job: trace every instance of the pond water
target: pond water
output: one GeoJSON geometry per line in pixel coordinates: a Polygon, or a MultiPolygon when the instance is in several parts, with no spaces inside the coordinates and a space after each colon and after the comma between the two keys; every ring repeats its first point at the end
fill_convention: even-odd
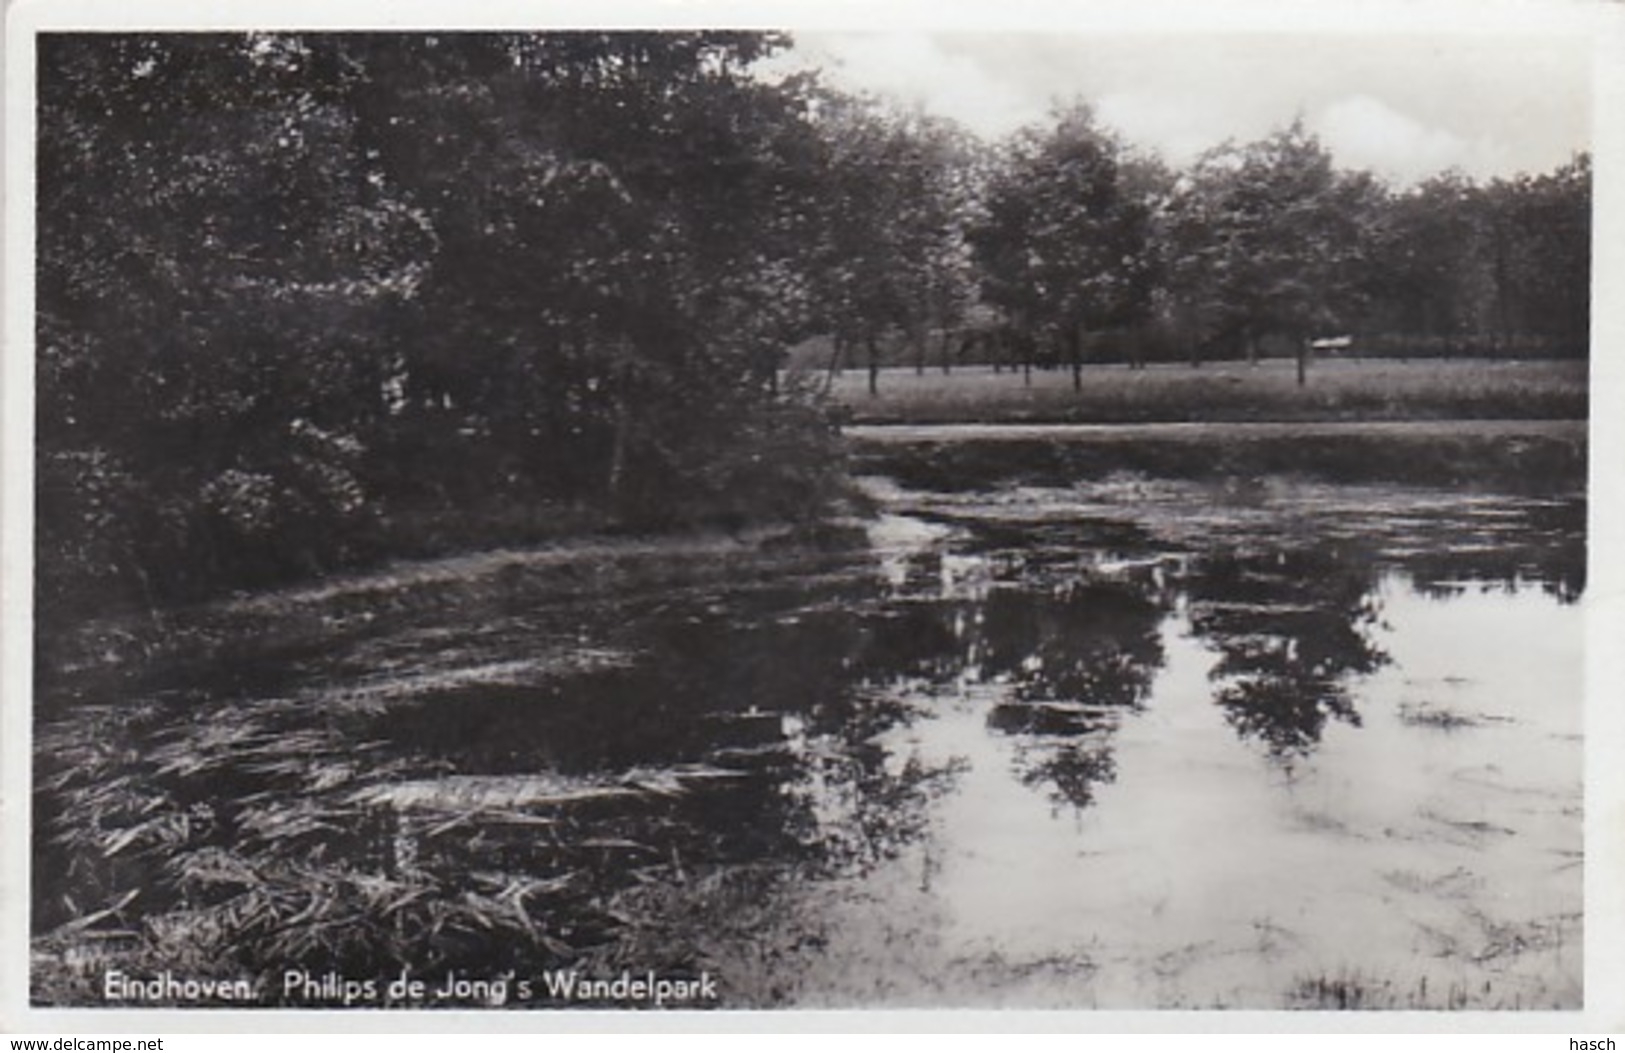
{"type": "MultiPolygon", "coordinates": [[[[322,598],[307,604],[331,631],[293,648],[232,641],[123,681],[115,698],[84,687],[36,732],[36,955],[59,963],[193,961],[272,978],[281,970],[529,976],[552,967],[716,976],[723,1006],[1578,1008],[1581,998],[1581,612],[1584,506],[1580,500],[1255,479],[1238,485],[1117,478],[1071,486],[926,491],[865,479],[879,509],[862,550],[771,555],[735,548],[504,565],[467,588],[322,598]],[[69,939],[99,932],[94,955],[69,939]]],[[[295,1002],[269,981],[266,1000],[295,1002]]]]}

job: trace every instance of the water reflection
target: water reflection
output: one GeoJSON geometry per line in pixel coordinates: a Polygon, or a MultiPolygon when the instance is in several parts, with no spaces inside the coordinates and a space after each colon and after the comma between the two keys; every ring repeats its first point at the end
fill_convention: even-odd
{"type": "Polygon", "coordinates": [[[1404,552],[1402,564],[1421,593],[1442,597],[1458,596],[1462,588],[1494,583],[1510,593],[1523,588],[1538,588],[1566,605],[1577,602],[1584,591],[1586,576],[1585,539],[1587,504],[1583,499],[1557,500],[1526,501],[1515,508],[1480,505],[1471,506],[1446,537],[1436,539],[1432,545],[1417,545],[1404,552]]]}
{"type": "Polygon", "coordinates": [[[1157,630],[1164,612],[1154,598],[1127,581],[1102,584],[1068,580],[1044,590],[997,588],[968,609],[969,664],[984,676],[1008,678],[1013,684],[1015,699],[1022,702],[1080,702],[1096,706],[1133,707],[1142,704],[1162,655],[1157,630]]]}
{"type": "Polygon", "coordinates": [[[1006,698],[991,705],[986,724],[996,732],[1021,738],[1017,754],[1022,782],[1045,789],[1056,799],[1081,808],[1093,801],[1095,785],[1114,779],[1111,735],[1124,714],[1143,707],[1163,658],[1159,629],[1166,610],[1155,594],[1128,581],[1094,582],[1072,580],[1056,584],[1046,591],[999,588],[963,608],[961,622],[967,627],[965,676],[1006,685],[1006,698]]]}
{"type": "Polygon", "coordinates": [[[1049,791],[1053,799],[1081,809],[1093,803],[1097,785],[1115,781],[1116,766],[1110,742],[1097,740],[1092,742],[1066,742],[1041,750],[1022,751],[1022,783],[1032,787],[1042,787],[1049,791]]]}
{"type": "Polygon", "coordinates": [[[1238,735],[1263,742],[1272,757],[1285,761],[1308,754],[1317,745],[1328,720],[1336,719],[1358,727],[1361,718],[1350,696],[1350,679],[1374,671],[1387,660],[1371,638],[1382,612],[1375,588],[1377,570],[1369,555],[1333,548],[1250,556],[1220,555],[1204,560],[1187,584],[1192,629],[1221,655],[1210,676],[1218,685],[1215,700],[1238,735]]]}

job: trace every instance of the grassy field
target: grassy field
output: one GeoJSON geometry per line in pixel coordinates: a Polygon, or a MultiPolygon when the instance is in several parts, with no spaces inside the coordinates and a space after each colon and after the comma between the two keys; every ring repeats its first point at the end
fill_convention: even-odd
{"type": "Polygon", "coordinates": [[[938,370],[888,369],[880,373],[877,396],[868,394],[866,372],[852,369],[835,378],[829,393],[858,423],[1036,422],[1093,423],[1551,419],[1585,420],[1588,407],[1587,363],[1583,361],[1441,360],[1406,362],[1384,359],[1331,360],[1311,363],[1306,385],[1299,388],[1291,359],[1262,360],[1255,368],[1239,362],[1213,363],[1194,370],[1187,364],[1156,364],[1137,372],[1119,364],[1085,367],[1081,390],[1074,391],[1070,370],[1034,370],[1028,384],[1020,372],[996,373],[989,367],[961,368],[946,376],[938,370]]]}

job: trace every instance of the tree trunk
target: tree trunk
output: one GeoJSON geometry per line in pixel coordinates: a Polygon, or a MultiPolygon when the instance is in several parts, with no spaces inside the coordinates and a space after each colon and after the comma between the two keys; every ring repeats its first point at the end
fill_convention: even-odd
{"type": "Polygon", "coordinates": [[[878,396],[879,355],[875,338],[872,333],[866,336],[866,346],[868,363],[868,390],[871,397],[878,396]]]}
{"type": "Polygon", "coordinates": [[[1296,353],[1296,382],[1298,387],[1305,387],[1306,377],[1306,364],[1309,351],[1309,343],[1308,338],[1297,340],[1296,353]]]}
{"type": "Polygon", "coordinates": [[[1256,335],[1249,329],[1245,335],[1246,360],[1250,367],[1256,367],[1258,363],[1258,347],[1256,335]]]}
{"type": "MultiPolygon", "coordinates": [[[[139,562],[132,561],[130,565],[139,586],[141,593],[146,605],[146,611],[150,619],[161,628],[166,624],[162,608],[156,598],[149,575],[139,562]]],[[[218,581],[218,570],[211,575],[218,581]]]]}
{"type": "Polygon", "coordinates": [[[1082,386],[1082,340],[1079,326],[1069,326],[1067,330],[1067,341],[1069,358],[1072,372],[1074,392],[1081,392],[1082,386]]]}
{"type": "Polygon", "coordinates": [[[624,487],[630,427],[630,401],[625,390],[626,378],[623,372],[617,383],[617,391],[615,403],[615,425],[607,485],[608,496],[612,505],[619,504],[624,487]]]}
{"type": "Polygon", "coordinates": [[[951,374],[951,359],[952,337],[951,331],[945,326],[941,333],[939,346],[941,371],[945,376],[951,374]]]}
{"type": "Polygon", "coordinates": [[[841,336],[835,335],[832,341],[832,351],[827,372],[826,391],[831,388],[836,377],[840,375],[844,356],[844,342],[841,336]]]}

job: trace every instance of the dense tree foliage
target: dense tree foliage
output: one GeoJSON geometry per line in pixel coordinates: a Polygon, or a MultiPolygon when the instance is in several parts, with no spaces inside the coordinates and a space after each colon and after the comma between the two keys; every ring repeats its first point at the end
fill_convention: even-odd
{"type": "Polygon", "coordinates": [[[1395,347],[1450,353],[1515,350],[1583,354],[1589,338],[1591,171],[1589,155],[1580,155],[1550,173],[1533,177],[1524,175],[1477,185],[1455,172],[1447,172],[1388,198],[1373,220],[1373,249],[1369,259],[1370,308],[1361,320],[1367,330],[1382,335],[1399,334],[1395,347]]]}
{"type": "Polygon", "coordinates": [[[1029,129],[1016,137],[985,194],[985,215],[969,233],[980,265],[984,298],[998,309],[1027,344],[1040,337],[1063,349],[1079,384],[1086,333],[1142,321],[1149,313],[1157,260],[1151,235],[1156,186],[1145,179],[1145,165],[1136,180],[1134,163],[1114,136],[1098,126],[1088,107],[1076,106],[1058,113],[1053,129],[1029,129]]]}
{"type": "Polygon", "coordinates": [[[1368,254],[1366,239],[1381,190],[1368,175],[1338,172],[1325,148],[1298,123],[1263,140],[1243,145],[1227,143],[1202,155],[1180,182],[1170,210],[1171,294],[1198,321],[1193,343],[1226,339],[1243,347],[1251,360],[1257,357],[1259,339],[1269,333],[1285,334],[1297,344],[1314,332],[1333,331],[1350,323],[1360,307],[1360,266],[1368,254]]]}
{"type": "Polygon", "coordinates": [[[155,600],[316,570],[398,546],[404,519],[454,509],[476,522],[481,508],[597,510],[599,523],[799,518],[816,513],[836,485],[829,428],[813,410],[775,394],[779,349],[806,326],[817,146],[798,84],[766,85],[744,71],[780,41],[762,34],[46,36],[40,49],[39,456],[42,599],[122,587],[155,600]]]}
{"type": "Polygon", "coordinates": [[[854,348],[862,350],[874,388],[880,342],[893,337],[908,348],[917,368],[923,369],[932,332],[943,341],[960,320],[972,294],[969,256],[965,238],[966,218],[974,200],[974,148],[965,135],[951,124],[918,115],[895,114],[867,100],[824,92],[816,127],[822,141],[821,216],[813,279],[819,322],[833,339],[837,369],[854,348]]]}
{"type": "Polygon", "coordinates": [[[1584,354],[1588,331],[1591,167],[1584,155],[1551,173],[1475,183],[1451,172],[1405,190],[1335,166],[1326,147],[1298,123],[1255,142],[1222,144],[1180,172],[1132,152],[1079,103],[999,144],[982,143],[947,122],[834,92],[809,73],[768,79],[756,67],[788,38],[759,32],[47,35],[39,43],[37,378],[40,597],[47,612],[172,601],[379,558],[600,527],[810,520],[840,500],[836,428],[785,368],[787,348],[814,335],[831,338],[833,369],[862,354],[873,387],[881,362],[948,365],[956,354],[1070,365],[1080,386],[1084,361],[1240,355],[1347,332],[1368,352],[1584,354]]]}

